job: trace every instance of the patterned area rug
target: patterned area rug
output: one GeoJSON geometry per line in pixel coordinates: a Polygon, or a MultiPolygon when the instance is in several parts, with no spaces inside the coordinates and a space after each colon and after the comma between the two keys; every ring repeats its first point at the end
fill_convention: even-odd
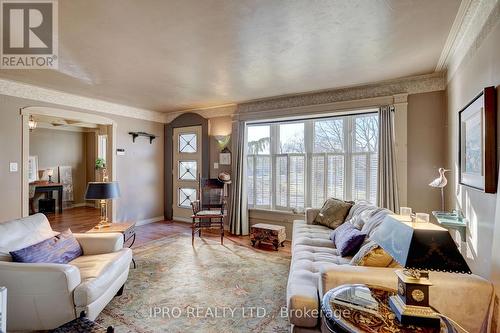
{"type": "Polygon", "coordinates": [[[223,246],[215,240],[197,238],[194,247],[191,246],[191,238],[186,235],[178,235],[151,242],[134,249],[134,256],[137,263],[137,269],[131,269],[123,296],[115,298],[102,312],[96,321],[104,326],[113,325],[116,332],[283,332],[289,332],[290,327],[287,316],[280,311],[286,306],[286,289],[290,260],[284,256],[258,251],[226,240],[223,246]]]}

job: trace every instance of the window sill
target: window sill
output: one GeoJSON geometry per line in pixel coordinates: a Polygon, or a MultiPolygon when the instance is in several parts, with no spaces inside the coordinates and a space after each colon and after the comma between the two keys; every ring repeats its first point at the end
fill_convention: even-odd
{"type": "Polygon", "coordinates": [[[279,215],[283,216],[283,215],[287,216],[300,217],[304,217],[304,214],[306,213],[298,213],[296,214],[291,211],[273,210],[269,209],[257,208],[250,208],[248,209],[249,213],[266,214],[272,214],[279,215]]]}

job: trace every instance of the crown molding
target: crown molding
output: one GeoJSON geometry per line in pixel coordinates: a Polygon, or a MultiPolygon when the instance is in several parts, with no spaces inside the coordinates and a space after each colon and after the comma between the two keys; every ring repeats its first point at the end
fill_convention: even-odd
{"type": "Polygon", "coordinates": [[[450,60],[450,62],[447,68],[447,82],[450,82],[461,65],[466,62],[474,56],[482,45],[483,42],[494,28],[500,21],[500,0],[481,0],[471,18],[469,26],[461,42],[458,46],[454,55],[450,60]]]}
{"type": "Polygon", "coordinates": [[[437,72],[442,71],[446,69],[446,65],[449,63],[451,55],[453,54],[456,47],[457,39],[464,26],[464,21],[473,1],[474,0],[462,0],[455,18],[443,48],[435,70],[437,72]]]}
{"type": "Polygon", "coordinates": [[[231,116],[236,113],[237,104],[225,104],[223,105],[215,106],[203,108],[185,109],[185,110],[176,111],[165,114],[164,122],[169,123],[179,116],[185,113],[195,113],[200,115],[205,118],[211,118],[227,116],[231,116]]]}
{"type": "Polygon", "coordinates": [[[456,71],[464,61],[474,55],[488,34],[497,23],[500,17],[500,0],[462,0],[460,7],[447,39],[436,67],[436,71],[447,71],[447,82],[449,82],[456,71]]]}
{"type": "Polygon", "coordinates": [[[328,104],[349,101],[360,100],[405,94],[413,94],[444,90],[446,86],[444,72],[438,72],[424,75],[409,77],[363,85],[323,91],[281,96],[265,99],[250,101],[238,105],[238,115],[256,113],[268,110],[286,109],[291,108],[307,106],[328,104]]]}
{"type": "Polygon", "coordinates": [[[165,114],[160,112],[128,106],[73,94],[51,89],[44,88],[24,83],[4,79],[0,79],[0,94],[15,97],[65,106],[120,116],[163,123],[165,118],[165,114]]]}

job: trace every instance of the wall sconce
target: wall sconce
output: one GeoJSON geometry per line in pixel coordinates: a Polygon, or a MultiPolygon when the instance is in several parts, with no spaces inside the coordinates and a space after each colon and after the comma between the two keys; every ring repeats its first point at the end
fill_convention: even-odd
{"type": "Polygon", "coordinates": [[[222,151],[228,144],[230,140],[231,136],[229,135],[215,135],[214,137],[218,144],[220,150],[222,151]]]}
{"type": "Polygon", "coordinates": [[[30,115],[28,123],[28,125],[30,132],[37,127],[37,122],[34,120],[32,115],[30,115]]]}

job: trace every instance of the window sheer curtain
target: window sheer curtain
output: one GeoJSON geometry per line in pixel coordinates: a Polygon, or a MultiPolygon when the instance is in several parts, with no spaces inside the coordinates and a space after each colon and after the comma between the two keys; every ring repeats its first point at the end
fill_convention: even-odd
{"type": "Polygon", "coordinates": [[[246,161],[246,155],[245,151],[246,145],[246,124],[242,121],[234,121],[232,128],[232,162],[233,170],[232,181],[233,187],[230,214],[230,230],[233,235],[249,235],[248,207],[247,206],[246,161]]]}
{"type": "Polygon", "coordinates": [[[381,207],[388,208],[397,214],[399,211],[398,187],[396,165],[395,143],[394,118],[395,111],[394,106],[382,106],[379,111],[379,160],[378,195],[378,205],[381,207]]]}

